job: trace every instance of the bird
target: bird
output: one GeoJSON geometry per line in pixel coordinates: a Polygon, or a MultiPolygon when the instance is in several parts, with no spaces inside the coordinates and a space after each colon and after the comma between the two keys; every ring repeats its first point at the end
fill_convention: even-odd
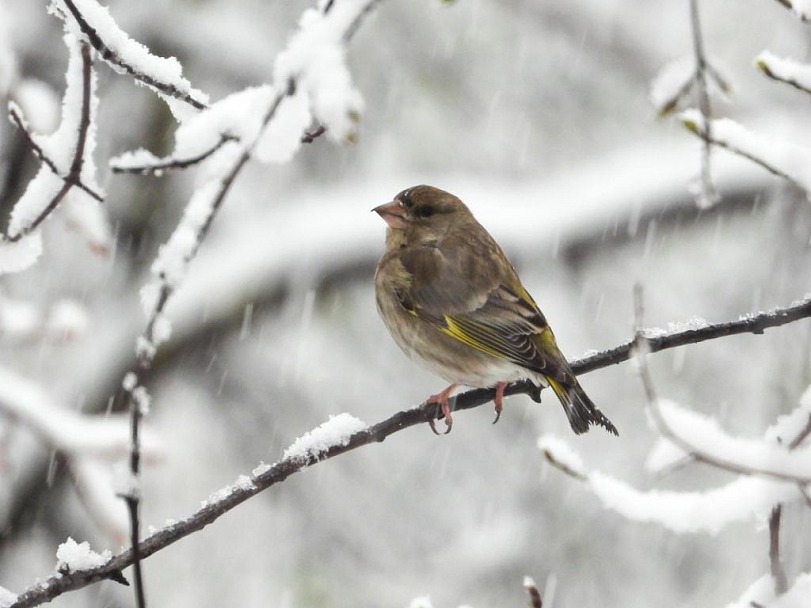
{"type": "MultiPolygon", "coordinates": [[[[549,324],[499,245],[457,196],[430,185],[418,185],[399,192],[392,201],[372,208],[387,224],[384,252],[377,266],[374,279],[377,311],[393,339],[408,357],[450,383],[446,389],[427,398],[425,404],[438,407],[449,433],[453,423],[449,399],[457,387],[495,388],[494,402],[497,422],[503,409],[504,390],[508,383],[521,379],[530,379],[539,389],[550,386],[562,405],[572,430],[577,434],[585,433],[591,425],[597,425],[617,436],[618,430],[586,394],[558,346],[549,324]]],[[[437,433],[432,416],[429,420],[433,431],[437,433]]]]}

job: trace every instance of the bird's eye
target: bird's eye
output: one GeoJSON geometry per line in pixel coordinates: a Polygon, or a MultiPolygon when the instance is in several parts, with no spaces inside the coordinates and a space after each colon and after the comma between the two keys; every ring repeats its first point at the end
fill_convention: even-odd
{"type": "Polygon", "coordinates": [[[424,205],[419,207],[415,211],[416,215],[420,217],[425,218],[432,216],[435,212],[434,206],[428,205],[424,205]]]}
{"type": "Polygon", "coordinates": [[[405,208],[409,208],[412,206],[413,202],[410,197],[410,192],[411,191],[407,190],[403,192],[398,196],[400,206],[405,208]]]}

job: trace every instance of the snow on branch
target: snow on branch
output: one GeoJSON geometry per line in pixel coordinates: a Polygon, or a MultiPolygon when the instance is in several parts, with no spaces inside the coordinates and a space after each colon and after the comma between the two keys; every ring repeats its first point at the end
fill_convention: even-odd
{"type": "Polygon", "coordinates": [[[805,93],[811,93],[811,66],[794,60],[780,57],[768,51],[762,51],[755,59],[755,66],[764,74],[768,77],[773,79],[790,85],[805,93]]]}
{"type": "MultiPolygon", "coordinates": [[[[774,174],[792,181],[807,192],[811,192],[811,150],[788,142],[755,134],[731,119],[712,119],[712,131],[708,138],[713,145],[727,149],[758,164],[774,174]]],[[[680,115],[681,122],[689,131],[703,138],[705,133],[704,120],[700,113],[694,110],[687,110],[680,115]]]]}
{"type": "Polygon", "coordinates": [[[96,204],[104,199],[96,180],[96,171],[92,156],[95,146],[95,118],[98,101],[90,47],[69,33],[63,38],[69,50],[69,61],[66,77],[67,84],[62,106],[61,122],[56,131],[49,135],[36,134],[31,131],[19,107],[10,102],[9,113],[12,123],[18,127],[35,154],[42,162],[40,169],[12,209],[7,233],[0,242],[0,273],[21,271],[35,262],[41,251],[41,242],[38,227],[64,202],[73,209],[78,222],[94,224],[86,233],[93,234],[94,249],[105,250],[109,237],[105,223],[99,220],[96,204]]]}
{"type": "Polygon", "coordinates": [[[789,9],[802,21],[807,21],[811,20],[811,0],[777,0],[780,4],[789,9]]]}
{"type": "Polygon", "coordinates": [[[103,7],[94,0],[52,0],[48,10],[62,18],[77,37],[87,40],[98,52],[101,58],[119,73],[125,73],[133,77],[135,81],[152,89],[166,101],[179,122],[207,106],[208,98],[204,93],[192,87],[189,81],[182,76],[182,67],[179,61],[173,57],[167,58],[155,56],[143,45],[133,40],[115,23],[107,8],[103,7]],[[185,110],[183,106],[193,108],[192,112],[185,110]]]}
{"type": "MultiPolygon", "coordinates": [[[[364,446],[381,442],[391,435],[441,415],[435,406],[422,405],[401,411],[369,428],[359,428],[350,434],[339,433],[340,441],[282,459],[271,465],[262,464],[255,468],[250,477],[242,475],[230,486],[212,494],[199,510],[183,519],[166,525],[139,542],[137,550],[140,558],[146,558],[208,525],[256,494],[285,481],[289,477],[305,469],[364,446]]],[[[793,322],[811,316],[811,298],[794,305],[769,312],[753,314],[738,320],[699,328],[681,329],[665,333],[657,332],[657,337],[650,338],[651,352],[745,332],[762,333],[767,328],[793,322]]],[[[133,549],[128,549],[114,556],[103,566],[65,576],[52,576],[24,591],[12,606],[16,608],[27,608],[39,605],[65,593],[111,577],[133,563],[133,549]]],[[[696,504],[710,500],[747,505],[747,498],[770,494],[771,499],[783,491],[798,496],[797,484],[755,477],[746,477],[731,488],[717,490],[715,496],[696,498],[696,504]]],[[[570,363],[578,375],[629,359],[630,345],[624,344],[570,363]]],[[[455,410],[470,409],[492,401],[493,389],[477,389],[456,395],[455,410]]],[[[560,457],[566,443],[545,441],[545,446],[572,470],[582,470],[584,475],[590,476],[577,455],[570,448],[564,457],[560,457]]],[[[506,394],[527,393],[535,388],[520,382],[508,386],[506,394]]],[[[690,504],[683,507],[682,524],[683,528],[698,527],[690,521],[690,504]]],[[[734,514],[742,518],[751,518],[755,511],[751,510],[734,514]]],[[[622,496],[622,492],[616,488],[608,490],[608,496],[622,496]]],[[[782,432],[782,418],[774,428],[776,434],[782,432]]],[[[793,417],[789,416],[784,424],[794,425],[793,417]]],[[[662,504],[661,500],[652,499],[650,503],[662,504]]],[[[713,530],[705,524],[703,529],[713,530]]]]}

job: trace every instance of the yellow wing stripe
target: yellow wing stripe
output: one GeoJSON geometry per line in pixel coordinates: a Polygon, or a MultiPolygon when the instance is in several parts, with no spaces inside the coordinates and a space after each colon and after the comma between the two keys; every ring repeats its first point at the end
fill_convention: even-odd
{"type": "Polygon", "coordinates": [[[507,359],[503,353],[475,339],[467,333],[450,317],[446,315],[444,318],[446,326],[440,328],[442,332],[470,346],[497,358],[507,359]]]}

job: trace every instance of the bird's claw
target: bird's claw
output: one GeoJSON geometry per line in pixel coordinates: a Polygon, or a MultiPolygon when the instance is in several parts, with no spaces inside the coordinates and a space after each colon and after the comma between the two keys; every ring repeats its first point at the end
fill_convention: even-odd
{"type": "MultiPolygon", "coordinates": [[[[447,435],[451,431],[453,424],[449,402],[449,394],[455,389],[457,385],[452,385],[437,395],[433,395],[426,400],[426,404],[432,404],[436,405],[443,416],[446,425],[446,429],[443,434],[447,435]]],[[[434,434],[440,435],[436,428],[435,420],[436,414],[433,413],[428,419],[429,426],[434,434]]]]}

